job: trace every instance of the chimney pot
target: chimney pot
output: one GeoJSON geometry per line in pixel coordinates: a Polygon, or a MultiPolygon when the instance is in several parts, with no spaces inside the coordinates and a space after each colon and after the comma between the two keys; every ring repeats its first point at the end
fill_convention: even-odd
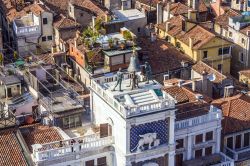
{"type": "Polygon", "coordinates": [[[167,33],[170,29],[170,22],[166,22],[165,27],[167,33]]]}
{"type": "Polygon", "coordinates": [[[247,36],[250,37],[250,30],[247,31],[247,36]]]}
{"type": "Polygon", "coordinates": [[[193,48],[193,40],[190,36],[189,38],[189,47],[192,48],[193,48]]]}
{"type": "Polygon", "coordinates": [[[195,21],[197,21],[197,11],[195,10],[188,10],[188,20],[195,21]]]}

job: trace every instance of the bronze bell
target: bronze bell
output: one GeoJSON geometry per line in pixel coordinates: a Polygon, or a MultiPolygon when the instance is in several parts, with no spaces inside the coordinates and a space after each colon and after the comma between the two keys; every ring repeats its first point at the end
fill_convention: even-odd
{"type": "Polygon", "coordinates": [[[131,73],[134,72],[139,72],[140,70],[140,66],[139,66],[137,57],[135,51],[132,56],[130,58],[130,63],[128,68],[127,71],[131,73]]]}

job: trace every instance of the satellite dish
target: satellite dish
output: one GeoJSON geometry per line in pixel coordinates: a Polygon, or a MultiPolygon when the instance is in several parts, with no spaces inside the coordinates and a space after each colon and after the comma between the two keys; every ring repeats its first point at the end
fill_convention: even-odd
{"type": "Polygon", "coordinates": [[[216,77],[214,74],[210,74],[209,76],[208,74],[208,80],[212,82],[215,81],[216,77]]]}

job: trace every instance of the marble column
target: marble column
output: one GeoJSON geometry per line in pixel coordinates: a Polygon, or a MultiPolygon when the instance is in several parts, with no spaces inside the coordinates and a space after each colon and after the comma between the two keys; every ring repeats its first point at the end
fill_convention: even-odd
{"type": "Polygon", "coordinates": [[[175,166],[175,153],[176,152],[172,151],[168,153],[168,166],[175,166]]]}
{"type": "Polygon", "coordinates": [[[192,135],[188,135],[187,140],[187,156],[186,160],[190,160],[192,157],[192,135]]]}

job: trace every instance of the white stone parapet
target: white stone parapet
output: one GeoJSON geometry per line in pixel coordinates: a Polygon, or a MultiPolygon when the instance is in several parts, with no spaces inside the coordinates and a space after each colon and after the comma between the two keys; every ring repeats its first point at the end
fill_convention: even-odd
{"type": "Polygon", "coordinates": [[[216,108],[212,106],[211,105],[210,110],[207,114],[199,116],[193,118],[189,118],[184,120],[178,121],[176,121],[175,126],[175,130],[185,129],[186,128],[199,125],[200,124],[208,123],[209,122],[222,119],[222,115],[221,110],[216,108]]]}
{"type": "Polygon", "coordinates": [[[221,157],[221,163],[215,164],[211,166],[234,166],[234,160],[224,154],[224,153],[221,152],[219,153],[221,157]]]}
{"type": "Polygon", "coordinates": [[[94,134],[90,135],[79,137],[69,139],[61,141],[51,142],[53,143],[41,144],[36,144],[32,145],[33,153],[33,159],[35,162],[39,162],[47,160],[52,160],[55,158],[62,157],[66,157],[64,156],[83,152],[85,152],[94,151],[112,145],[114,142],[114,138],[113,136],[109,136],[101,138],[99,134],[94,134]]]}
{"type": "Polygon", "coordinates": [[[151,102],[146,102],[143,104],[135,104],[125,105],[121,103],[112,95],[109,94],[111,93],[93,80],[91,80],[91,83],[90,88],[105,101],[121,115],[125,118],[128,118],[134,116],[145,114],[157,111],[169,109],[174,109],[175,107],[175,102],[173,98],[168,94],[163,91],[162,90],[163,96],[163,98],[162,99],[158,99],[151,102]]]}

